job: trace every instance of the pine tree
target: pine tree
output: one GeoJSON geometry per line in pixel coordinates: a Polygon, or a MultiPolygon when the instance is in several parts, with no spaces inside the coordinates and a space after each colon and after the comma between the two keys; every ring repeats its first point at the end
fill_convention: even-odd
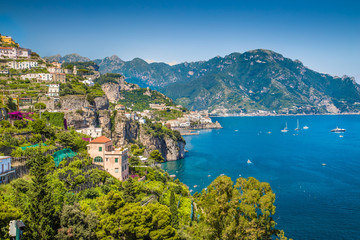
{"type": "Polygon", "coordinates": [[[136,193],[134,184],[134,180],[131,178],[129,178],[124,184],[123,198],[125,202],[130,203],[135,202],[136,197],[136,193]]]}
{"type": "Polygon", "coordinates": [[[31,239],[54,239],[56,233],[59,226],[59,219],[55,212],[54,204],[54,200],[52,196],[51,188],[47,182],[46,173],[47,175],[45,166],[47,162],[47,158],[42,154],[40,148],[33,156],[31,160],[31,167],[30,172],[33,177],[31,189],[29,195],[29,203],[28,207],[24,211],[26,219],[27,232],[26,236],[31,239]]]}
{"type": "Polygon", "coordinates": [[[179,224],[178,215],[177,205],[175,197],[175,194],[173,190],[171,191],[170,200],[170,205],[171,219],[171,223],[172,227],[177,228],[178,228],[179,224]]]}

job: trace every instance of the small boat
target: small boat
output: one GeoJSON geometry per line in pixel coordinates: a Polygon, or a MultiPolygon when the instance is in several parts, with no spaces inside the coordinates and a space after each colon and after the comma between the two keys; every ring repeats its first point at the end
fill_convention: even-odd
{"type": "Polygon", "coordinates": [[[326,166],[326,163],[322,163],[322,166],[326,166]]]}
{"type": "Polygon", "coordinates": [[[269,131],[266,133],[270,134],[273,132],[269,131]]]}
{"type": "Polygon", "coordinates": [[[238,132],[238,130],[235,130],[235,132],[238,132]]]}
{"type": "Polygon", "coordinates": [[[194,185],[194,188],[199,187],[196,185],[194,185]]]}
{"type": "Polygon", "coordinates": [[[297,128],[296,126],[295,131],[299,131],[300,130],[299,125],[299,120],[297,120],[297,128]]]}
{"type": "Polygon", "coordinates": [[[249,158],[247,161],[248,164],[252,164],[252,163],[249,158]]]}
{"type": "Polygon", "coordinates": [[[347,130],[345,129],[341,129],[343,128],[336,127],[336,128],[331,130],[331,132],[336,132],[336,133],[340,132],[344,132],[347,130]]]}
{"type": "Polygon", "coordinates": [[[190,193],[194,191],[192,190],[191,188],[190,193]]]}
{"type": "Polygon", "coordinates": [[[308,126],[304,126],[303,129],[306,130],[310,128],[308,126]]]}
{"type": "Polygon", "coordinates": [[[338,136],[341,138],[343,138],[343,135],[338,136]]]}
{"type": "Polygon", "coordinates": [[[208,175],[208,177],[211,177],[211,175],[208,175]]]}
{"type": "Polygon", "coordinates": [[[224,176],[224,174],[220,174],[220,176],[224,176]]]}
{"type": "Polygon", "coordinates": [[[282,132],[288,132],[287,125],[287,121],[286,124],[285,128],[280,131],[282,132]]]}

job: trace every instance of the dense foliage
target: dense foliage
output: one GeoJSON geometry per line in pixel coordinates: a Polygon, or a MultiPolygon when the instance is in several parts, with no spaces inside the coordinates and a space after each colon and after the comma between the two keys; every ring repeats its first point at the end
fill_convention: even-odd
{"type": "Polygon", "coordinates": [[[142,111],[150,108],[149,104],[153,103],[154,104],[164,104],[168,106],[174,106],[174,104],[171,99],[160,93],[156,91],[148,90],[144,88],[140,88],[142,89],[138,89],[130,91],[121,91],[121,95],[125,98],[120,100],[119,99],[119,103],[124,105],[125,106],[134,110],[135,111],[142,111]],[[145,94],[147,91],[151,91],[149,95],[145,94]]]}

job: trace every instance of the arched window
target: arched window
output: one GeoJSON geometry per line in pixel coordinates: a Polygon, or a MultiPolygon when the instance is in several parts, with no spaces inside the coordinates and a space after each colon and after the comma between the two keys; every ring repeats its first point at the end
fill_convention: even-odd
{"type": "Polygon", "coordinates": [[[103,162],[103,161],[102,157],[98,156],[94,158],[94,162],[103,162]]]}

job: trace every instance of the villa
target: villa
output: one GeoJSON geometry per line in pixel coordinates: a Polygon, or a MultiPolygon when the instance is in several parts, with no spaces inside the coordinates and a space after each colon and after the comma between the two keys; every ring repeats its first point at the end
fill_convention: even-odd
{"type": "Polygon", "coordinates": [[[121,181],[128,179],[129,175],[128,150],[127,148],[123,149],[115,149],[111,140],[105,136],[101,136],[91,141],[87,146],[87,150],[90,157],[93,158],[93,164],[101,166],[108,172],[113,176],[121,181]]]}

